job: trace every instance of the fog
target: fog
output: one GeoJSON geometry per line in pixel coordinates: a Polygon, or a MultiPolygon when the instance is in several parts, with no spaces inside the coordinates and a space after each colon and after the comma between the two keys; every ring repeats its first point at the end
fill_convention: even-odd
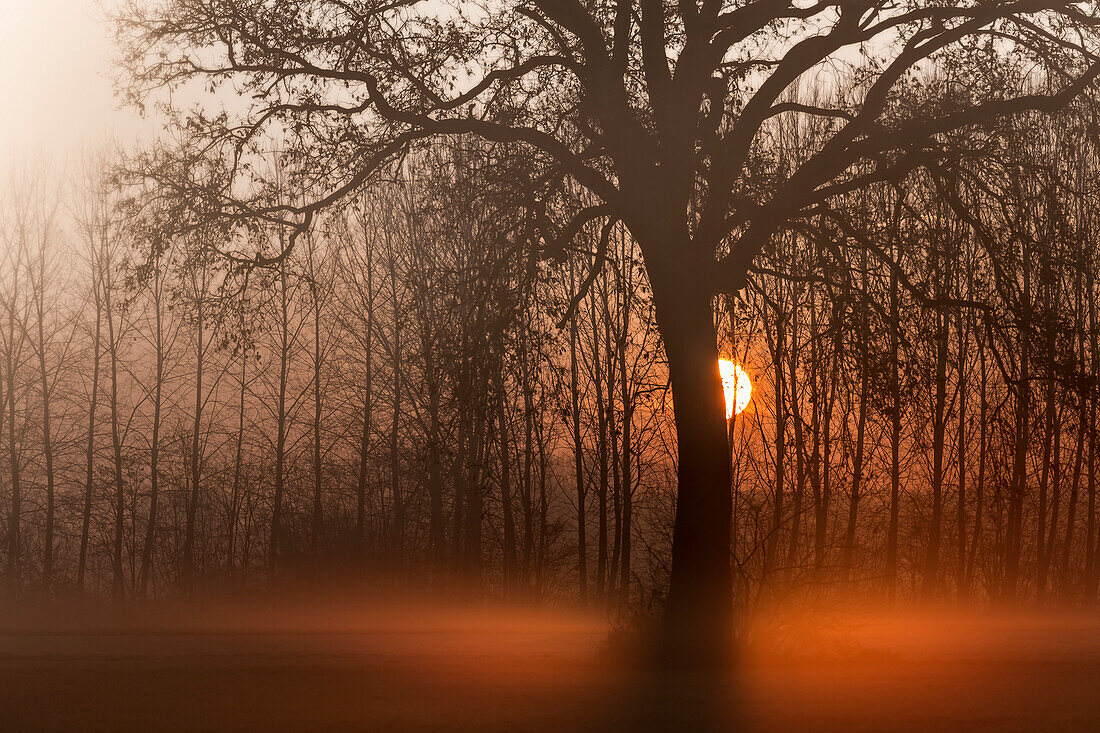
{"type": "Polygon", "coordinates": [[[887,611],[864,603],[826,610],[764,610],[744,622],[732,668],[725,675],[654,668],[642,662],[602,615],[560,609],[421,598],[387,601],[384,589],[315,588],[250,597],[212,597],[110,610],[88,607],[5,613],[0,629],[0,718],[10,730],[147,730],[151,720],[159,730],[340,730],[366,728],[394,731],[615,731],[619,730],[768,731],[994,730],[1001,731],[1086,729],[1100,711],[1095,692],[1100,681],[1100,626],[1093,613],[1001,611],[947,607],[887,611]]]}

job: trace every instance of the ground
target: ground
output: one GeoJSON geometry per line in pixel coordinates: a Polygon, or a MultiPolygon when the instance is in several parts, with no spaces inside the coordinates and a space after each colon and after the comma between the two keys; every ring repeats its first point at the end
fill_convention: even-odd
{"type": "Polygon", "coordinates": [[[900,614],[774,614],[747,635],[734,675],[722,678],[698,673],[659,673],[627,667],[608,650],[606,623],[588,615],[520,610],[406,607],[356,612],[355,607],[305,601],[236,617],[230,611],[184,610],[150,620],[131,615],[108,622],[94,615],[83,623],[60,623],[42,614],[9,622],[0,640],[0,730],[248,730],[509,731],[757,730],[788,731],[1100,730],[1100,618],[1078,614],[1039,615],[942,611],[900,614]]]}

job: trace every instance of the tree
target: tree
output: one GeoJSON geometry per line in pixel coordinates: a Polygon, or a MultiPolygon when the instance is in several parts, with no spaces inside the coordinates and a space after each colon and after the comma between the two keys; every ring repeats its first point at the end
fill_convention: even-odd
{"type": "Polygon", "coordinates": [[[100,374],[102,359],[104,304],[104,270],[108,265],[106,255],[109,237],[113,234],[109,199],[102,159],[91,159],[85,163],[81,185],[77,222],[85,247],[89,284],[87,296],[94,323],[90,328],[91,333],[92,371],[88,390],[84,485],[79,556],[77,575],[77,588],[84,591],[86,575],[95,489],[95,460],[96,414],[99,401],[100,374]]]}
{"type": "Polygon", "coordinates": [[[668,649],[693,660],[712,658],[731,628],[729,467],[711,296],[743,289],[764,243],[814,211],[833,218],[832,199],[919,166],[934,168],[942,162],[934,140],[948,132],[1028,110],[1051,111],[1091,86],[1100,73],[1093,51],[1100,15],[1077,4],[1022,0],[950,4],[916,1],[898,5],[856,0],[799,5],[761,0],[734,4],[708,0],[667,5],[649,0],[596,6],[577,0],[540,0],[443,12],[433,5],[317,0],[267,4],[246,0],[171,0],[155,6],[133,3],[120,15],[134,102],[146,103],[155,89],[178,88],[197,79],[248,99],[240,113],[175,107],[180,133],[230,163],[228,186],[174,180],[173,187],[232,220],[278,220],[290,229],[283,251],[253,253],[258,264],[284,256],[320,211],[362,187],[379,169],[421,141],[440,135],[468,134],[530,150],[543,168],[542,191],[567,178],[584,187],[598,200],[556,223],[536,204],[531,232],[554,248],[569,242],[586,221],[623,221],[639,244],[648,274],[673,388],[678,457],[678,494],[666,625],[668,649]],[[808,115],[829,121],[819,145],[789,174],[755,176],[761,132],[776,115],[808,115]],[[276,131],[309,199],[291,206],[270,197],[259,169],[249,164],[266,131],[276,131]],[[780,101],[785,90],[833,62],[851,67],[827,105],[780,101]],[[1049,92],[999,86],[981,73],[998,53],[1033,64],[1049,92]],[[961,94],[916,73],[931,61],[960,72],[953,80],[961,94]],[[899,95],[914,85],[924,88],[920,105],[897,105],[899,95]]]}

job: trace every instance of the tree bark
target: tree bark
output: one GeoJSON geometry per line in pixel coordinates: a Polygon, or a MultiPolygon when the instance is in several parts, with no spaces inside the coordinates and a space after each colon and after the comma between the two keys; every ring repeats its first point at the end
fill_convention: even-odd
{"type": "Polygon", "coordinates": [[[657,320],[668,360],[677,435],[678,473],[677,508],[674,527],[669,597],[664,622],[666,652],[693,664],[721,663],[732,639],[731,518],[732,507],[723,390],[718,368],[717,344],[711,295],[699,289],[676,263],[657,261],[649,267],[657,320]]]}

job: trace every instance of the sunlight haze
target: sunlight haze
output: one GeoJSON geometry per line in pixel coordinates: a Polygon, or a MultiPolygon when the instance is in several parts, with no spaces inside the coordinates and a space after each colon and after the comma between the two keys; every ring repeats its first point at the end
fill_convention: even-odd
{"type": "Polygon", "coordinates": [[[112,135],[125,142],[124,136],[133,135],[138,128],[136,116],[128,110],[119,110],[113,94],[111,70],[112,48],[105,4],[96,0],[0,0],[0,141],[0,160],[42,155],[54,160],[64,158],[85,146],[112,135]]]}

